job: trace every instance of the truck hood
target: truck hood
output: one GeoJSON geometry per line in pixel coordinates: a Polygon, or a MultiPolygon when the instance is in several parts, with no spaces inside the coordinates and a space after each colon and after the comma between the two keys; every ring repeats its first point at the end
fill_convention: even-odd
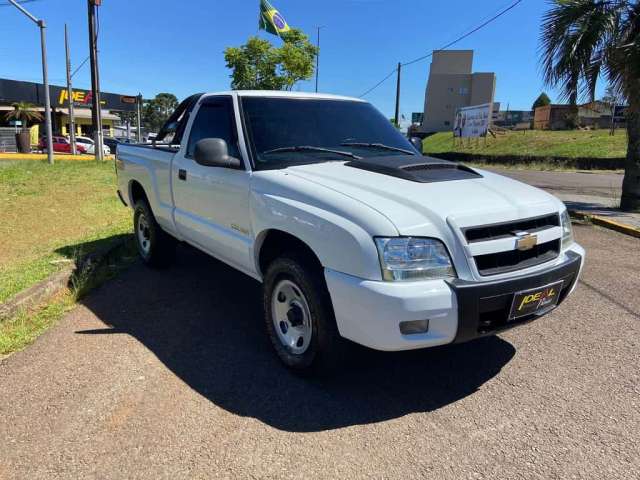
{"type": "MultiPolygon", "coordinates": [[[[411,180],[405,174],[399,175],[374,166],[384,162],[375,161],[373,167],[360,165],[356,162],[332,162],[301,165],[288,167],[288,173],[341,193],[372,208],[389,219],[397,229],[400,235],[438,236],[447,223],[453,229],[464,227],[496,223],[549,214],[564,208],[562,202],[546,192],[514,180],[487,171],[463,168],[463,175],[436,174],[433,179],[411,180]]],[[[441,163],[435,159],[428,159],[434,163],[441,163]]],[[[415,166],[407,165],[408,171],[415,166]]]]}

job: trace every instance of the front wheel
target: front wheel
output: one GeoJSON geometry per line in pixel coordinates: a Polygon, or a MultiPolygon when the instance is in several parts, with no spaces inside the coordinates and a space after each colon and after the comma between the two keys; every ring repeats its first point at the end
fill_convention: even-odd
{"type": "Polygon", "coordinates": [[[148,204],[144,201],[140,201],[135,204],[133,221],[134,225],[134,236],[136,245],[139,255],[144,263],[152,267],[165,267],[172,263],[175,256],[175,239],[162,230],[156,221],[148,204]]]}
{"type": "Polygon", "coordinates": [[[344,353],[345,341],[339,335],[328,291],[323,277],[321,268],[301,255],[288,254],[273,261],[268,268],[265,276],[263,301],[267,331],[273,346],[280,360],[289,368],[298,373],[307,374],[314,373],[325,374],[333,371],[337,368],[344,353]]]}

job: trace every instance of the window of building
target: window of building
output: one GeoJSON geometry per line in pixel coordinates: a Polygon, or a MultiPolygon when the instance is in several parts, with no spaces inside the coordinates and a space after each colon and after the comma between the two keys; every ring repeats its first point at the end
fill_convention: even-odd
{"type": "Polygon", "coordinates": [[[469,93],[469,88],[467,87],[460,87],[459,92],[460,95],[468,95],[469,93]]]}
{"type": "Polygon", "coordinates": [[[454,88],[453,87],[449,87],[448,90],[451,94],[452,93],[454,92],[454,88]]]}
{"type": "Polygon", "coordinates": [[[450,121],[444,121],[444,125],[446,126],[450,126],[451,122],[450,124],[450,121]]]}

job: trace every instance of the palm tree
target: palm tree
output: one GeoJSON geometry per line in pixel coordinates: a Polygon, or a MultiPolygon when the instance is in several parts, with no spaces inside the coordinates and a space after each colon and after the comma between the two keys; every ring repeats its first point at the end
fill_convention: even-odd
{"type": "Polygon", "coordinates": [[[540,60],[545,82],[552,87],[560,87],[565,99],[575,105],[579,96],[585,96],[592,102],[595,98],[596,82],[603,76],[629,103],[627,114],[628,150],[626,159],[621,202],[621,209],[628,211],[640,211],[640,0],[551,0],[552,7],[544,14],[541,29],[541,41],[540,60]]]}
{"type": "Polygon", "coordinates": [[[30,152],[30,135],[28,126],[29,122],[35,123],[37,121],[42,121],[43,117],[36,109],[35,105],[28,102],[18,102],[13,104],[14,110],[10,111],[5,114],[5,118],[8,120],[20,120],[22,124],[22,128],[20,133],[16,135],[16,142],[19,152],[26,153],[30,152]]]}
{"type": "Polygon", "coordinates": [[[42,121],[43,117],[41,113],[35,110],[36,106],[28,102],[21,102],[13,103],[14,110],[8,112],[5,116],[6,120],[21,120],[23,130],[28,130],[28,123],[31,122],[42,121]]]}

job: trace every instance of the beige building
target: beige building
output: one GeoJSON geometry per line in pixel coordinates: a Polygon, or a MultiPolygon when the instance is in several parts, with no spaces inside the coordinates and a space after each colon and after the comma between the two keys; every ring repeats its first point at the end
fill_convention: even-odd
{"type": "Polygon", "coordinates": [[[420,132],[427,133],[452,130],[456,112],[458,108],[489,103],[493,103],[494,99],[496,78],[494,73],[472,73],[473,55],[473,50],[447,50],[433,52],[426,92],[423,122],[420,127],[420,132]]]}

